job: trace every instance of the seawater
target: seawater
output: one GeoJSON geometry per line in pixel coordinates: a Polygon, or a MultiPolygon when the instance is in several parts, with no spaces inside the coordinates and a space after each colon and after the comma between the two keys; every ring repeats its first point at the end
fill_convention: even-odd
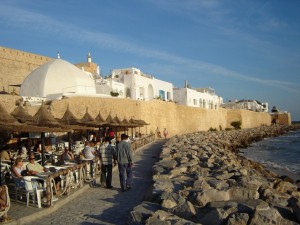
{"type": "Polygon", "coordinates": [[[291,175],[298,178],[300,177],[300,131],[293,131],[278,137],[271,138],[267,138],[261,141],[253,143],[249,147],[244,149],[240,149],[240,154],[248,159],[258,162],[262,164],[272,171],[272,169],[276,172],[280,171],[281,175],[285,174],[287,175],[291,175]]]}

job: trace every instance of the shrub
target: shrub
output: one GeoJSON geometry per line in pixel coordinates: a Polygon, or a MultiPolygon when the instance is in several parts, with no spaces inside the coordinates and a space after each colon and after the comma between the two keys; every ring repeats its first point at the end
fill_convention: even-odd
{"type": "Polygon", "coordinates": [[[112,91],[110,92],[111,96],[115,97],[119,96],[119,93],[118,92],[114,92],[112,91]]]}
{"type": "Polygon", "coordinates": [[[241,121],[233,121],[232,123],[231,121],[231,126],[232,126],[236,129],[241,129],[241,125],[242,125],[241,121]]]}
{"type": "Polygon", "coordinates": [[[217,131],[217,129],[215,128],[210,127],[209,131],[217,131]]]}

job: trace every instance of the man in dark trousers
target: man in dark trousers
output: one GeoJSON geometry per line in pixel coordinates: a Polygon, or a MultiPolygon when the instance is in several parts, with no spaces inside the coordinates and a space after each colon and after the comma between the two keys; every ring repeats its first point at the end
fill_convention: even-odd
{"type": "Polygon", "coordinates": [[[104,142],[99,148],[99,156],[101,163],[101,169],[100,182],[103,187],[105,182],[106,186],[106,188],[110,189],[113,188],[111,184],[112,184],[112,173],[113,161],[115,165],[115,161],[116,156],[115,152],[115,148],[111,145],[111,142],[110,137],[105,137],[105,141],[104,142]]]}
{"type": "Polygon", "coordinates": [[[133,153],[130,142],[128,139],[128,135],[122,133],[121,137],[121,141],[118,143],[117,148],[117,157],[119,173],[120,183],[122,191],[124,192],[128,189],[131,189],[132,181],[132,177],[133,177],[132,173],[133,153]]]}

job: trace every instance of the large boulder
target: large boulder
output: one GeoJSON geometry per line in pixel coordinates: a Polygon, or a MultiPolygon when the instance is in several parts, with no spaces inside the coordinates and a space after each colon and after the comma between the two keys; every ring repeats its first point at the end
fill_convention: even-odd
{"type": "Polygon", "coordinates": [[[256,210],[249,223],[247,224],[252,225],[268,224],[281,225],[294,225],[295,223],[289,220],[284,219],[280,214],[275,208],[270,208],[266,210],[256,210]]]}
{"type": "Polygon", "coordinates": [[[161,209],[161,208],[160,204],[149,202],[145,202],[145,201],[140,204],[141,205],[136,206],[130,214],[128,224],[144,224],[147,219],[154,214],[157,210],[161,209]]]}

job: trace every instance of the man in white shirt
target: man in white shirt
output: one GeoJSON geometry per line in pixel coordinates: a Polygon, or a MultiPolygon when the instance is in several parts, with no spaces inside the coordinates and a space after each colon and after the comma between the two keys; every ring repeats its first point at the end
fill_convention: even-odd
{"type": "Polygon", "coordinates": [[[95,157],[95,148],[93,147],[93,143],[88,141],[85,144],[85,148],[83,150],[83,155],[85,159],[89,159],[93,160],[95,157]]]}

